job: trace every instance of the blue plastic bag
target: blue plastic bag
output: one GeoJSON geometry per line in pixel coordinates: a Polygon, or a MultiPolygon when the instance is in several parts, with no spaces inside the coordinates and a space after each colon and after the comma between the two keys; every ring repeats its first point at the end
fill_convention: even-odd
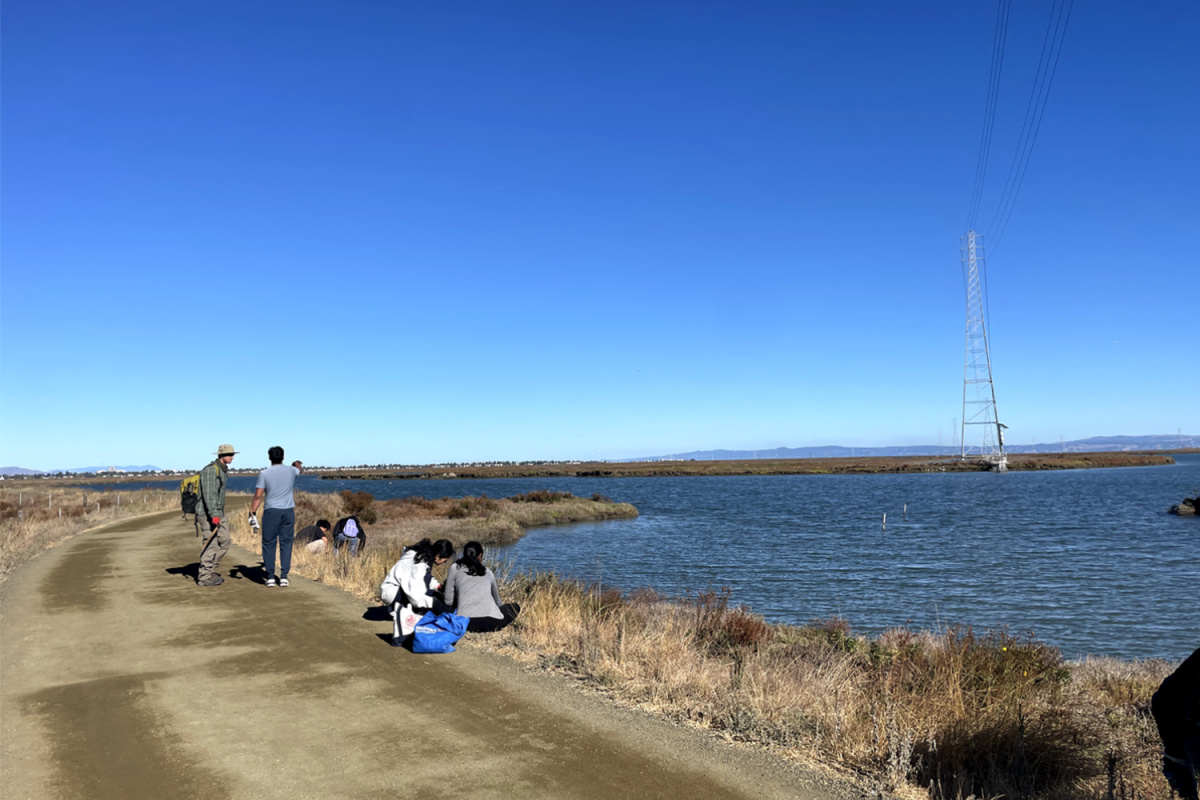
{"type": "Polygon", "coordinates": [[[436,614],[428,611],[418,622],[414,629],[412,648],[414,653],[447,653],[455,651],[454,644],[466,633],[469,622],[469,618],[450,613],[436,614]]]}

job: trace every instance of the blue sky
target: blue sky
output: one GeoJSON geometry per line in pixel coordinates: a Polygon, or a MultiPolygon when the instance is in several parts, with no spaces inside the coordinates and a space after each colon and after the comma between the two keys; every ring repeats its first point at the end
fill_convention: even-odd
{"type": "MultiPolygon", "coordinates": [[[[191,467],[231,441],[256,465],[274,443],[313,464],[623,456],[713,448],[934,443],[960,414],[964,300],[958,256],[980,139],[995,4],[956,2],[757,3],[339,2],[77,3],[13,0],[3,5],[2,271],[0,275],[0,463],[40,468],[119,462],[191,467]]],[[[1195,302],[1200,110],[1200,6],[1192,2],[1077,2],[1044,120],[1012,223],[990,260],[990,323],[1000,412],[1013,442],[1200,429],[1195,302]]],[[[984,236],[1021,126],[1051,2],[1014,0],[981,226],[984,236]]]]}

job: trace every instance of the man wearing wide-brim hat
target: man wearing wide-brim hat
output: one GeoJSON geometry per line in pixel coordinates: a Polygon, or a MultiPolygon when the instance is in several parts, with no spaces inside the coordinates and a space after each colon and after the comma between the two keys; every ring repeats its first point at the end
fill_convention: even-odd
{"type": "Polygon", "coordinates": [[[204,539],[197,582],[197,586],[217,586],[223,583],[223,577],[215,572],[231,543],[229,525],[224,513],[228,467],[237,452],[231,444],[221,444],[215,454],[217,458],[200,471],[199,496],[196,508],[197,526],[204,539]]]}

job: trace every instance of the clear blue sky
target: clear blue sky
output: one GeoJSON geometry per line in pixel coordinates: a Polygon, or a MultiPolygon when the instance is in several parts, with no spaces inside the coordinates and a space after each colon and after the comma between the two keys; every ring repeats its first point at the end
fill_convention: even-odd
{"type": "MultiPolygon", "coordinates": [[[[223,442],[233,442],[256,465],[274,443],[313,464],[636,456],[693,449],[934,443],[960,414],[964,301],[958,256],[980,136],[995,10],[993,2],[415,2],[411,0],[99,3],[11,0],[3,5],[3,260],[0,329],[0,463],[47,469],[100,463],[198,466],[223,442]]],[[[1077,1],[1036,149],[1011,226],[990,262],[990,320],[999,404],[1012,442],[1200,430],[1196,308],[1200,98],[1200,4],[1077,1]]],[[[984,233],[1013,152],[1045,29],[1050,0],[1014,0],[982,227],[984,233]]]]}

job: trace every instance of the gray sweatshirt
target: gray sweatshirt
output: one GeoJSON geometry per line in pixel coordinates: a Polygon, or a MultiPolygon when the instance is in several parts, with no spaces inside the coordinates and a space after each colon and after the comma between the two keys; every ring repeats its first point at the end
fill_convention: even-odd
{"type": "Polygon", "coordinates": [[[455,562],[449,568],[444,588],[444,598],[447,605],[457,606],[455,614],[470,618],[489,618],[502,619],[504,615],[500,610],[500,598],[495,577],[490,569],[486,569],[485,574],[481,576],[471,576],[466,569],[455,562]]]}

